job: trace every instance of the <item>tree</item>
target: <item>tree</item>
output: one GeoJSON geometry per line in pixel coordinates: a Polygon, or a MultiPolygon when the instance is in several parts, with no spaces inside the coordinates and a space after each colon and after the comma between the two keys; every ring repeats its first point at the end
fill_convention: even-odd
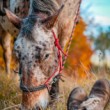
{"type": "Polygon", "coordinates": [[[108,27],[108,30],[104,32],[101,28],[100,33],[97,38],[94,38],[94,42],[95,50],[101,50],[105,58],[105,52],[106,50],[110,51],[110,27],[108,27]]]}
{"type": "MultiPolygon", "coordinates": [[[[78,74],[82,77],[86,75],[85,73],[89,70],[89,67],[91,63],[90,64],[90,59],[93,52],[91,48],[91,44],[89,40],[88,40],[86,35],[84,35],[85,29],[86,29],[86,25],[82,19],[81,19],[78,25],[77,25],[73,35],[73,38],[69,53],[69,55],[67,61],[65,65],[66,70],[70,69],[70,67],[72,71],[75,71],[73,72],[74,74],[77,70],[77,74],[78,74]]],[[[71,72],[70,73],[71,75],[71,72]]]]}

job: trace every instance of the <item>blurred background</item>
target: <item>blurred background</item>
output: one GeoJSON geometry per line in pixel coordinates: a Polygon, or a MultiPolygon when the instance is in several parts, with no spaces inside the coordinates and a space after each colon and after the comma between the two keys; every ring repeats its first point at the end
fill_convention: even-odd
{"type": "MultiPolygon", "coordinates": [[[[63,72],[66,76],[67,82],[66,83],[60,85],[68,85],[68,80],[70,81],[71,78],[71,84],[72,86],[70,90],[79,85],[83,87],[89,91],[96,80],[100,78],[106,78],[110,79],[110,0],[82,0],[79,23],[77,25],[73,34],[73,38],[72,42],[67,61],[65,65],[65,68],[63,72]]],[[[19,104],[21,101],[21,92],[19,89],[19,84],[14,83],[12,82],[16,82],[14,74],[13,79],[8,79],[2,74],[0,77],[0,106],[0,110],[6,107],[16,105],[14,104],[19,104]]],[[[5,70],[5,64],[3,58],[3,51],[1,47],[0,48],[0,72],[4,74],[5,70]]],[[[12,73],[15,66],[15,62],[13,59],[11,66],[12,73]]],[[[63,102],[59,103],[64,106],[63,102]]],[[[65,108],[62,107],[63,110],[65,110],[65,108]]],[[[107,110],[110,110],[109,106],[107,110]]],[[[57,110],[61,110],[60,108],[57,110]]]]}
{"type": "Polygon", "coordinates": [[[91,72],[96,75],[99,71],[100,69],[100,75],[102,72],[102,76],[103,75],[105,71],[110,73],[109,68],[110,70],[110,13],[109,15],[110,7],[110,1],[108,0],[86,0],[82,0],[81,10],[80,15],[80,21],[76,27],[75,31],[73,35],[73,40],[70,51],[69,57],[68,59],[65,67],[68,68],[69,73],[78,74],[81,76],[83,76],[87,75],[87,71],[90,72],[91,72]],[[72,72],[69,71],[71,70],[72,72]]]}

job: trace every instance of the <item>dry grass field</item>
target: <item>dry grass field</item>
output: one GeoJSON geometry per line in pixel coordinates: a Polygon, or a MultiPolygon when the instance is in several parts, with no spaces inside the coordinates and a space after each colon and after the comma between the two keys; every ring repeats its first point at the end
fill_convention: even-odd
{"type": "MultiPolygon", "coordinates": [[[[71,78],[69,76],[63,75],[64,76],[63,78],[65,81],[64,82],[60,81],[60,92],[58,100],[56,100],[53,106],[48,108],[47,110],[66,110],[66,105],[69,93],[70,93],[72,89],[78,86],[80,86],[84,88],[88,94],[91,89],[91,88],[96,80],[102,78],[107,78],[109,81],[110,77],[110,73],[109,70],[103,70],[105,69],[101,70],[101,69],[95,74],[89,73],[88,77],[84,78],[74,78],[72,75],[71,78]]],[[[18,110],[17,106],[18,107],[19,107],[21,100],[21,92],[19,88],[19,80],[18,76],[14,75],[13,74],[10,78],[5,75],[6,74],[1,72],[0,75],[0,110],[18,110]]],[[[108,108],[107,106],[106,110],[110,110],[110,105],[108,105],[108,108]]]]}

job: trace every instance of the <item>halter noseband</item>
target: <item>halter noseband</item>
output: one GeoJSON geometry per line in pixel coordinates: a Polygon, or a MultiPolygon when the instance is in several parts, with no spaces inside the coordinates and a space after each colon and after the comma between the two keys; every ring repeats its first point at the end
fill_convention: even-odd
{"type": "Polygon", "coordinates": [[[33,87],[29,88],[22,84],[24,83],[21,81],[20,84],[20,89],[24,92],[33,92],[41,90],[47,88],[49,91],[49,85],[53,83],[54,78],[58,75],[60,75],[61,72],[63,68],[62,54],[64,54],[64,56],[67,56],[63,51],[59,43],[59,40],[54,31],[53,29],[52,32],[55,42],[54,40],[55,47],[56,47],[58,51],[58,56],[57,54],[58,58],[58,62],[59,60],[58,65],[58,66],[54,73],[46,80],[44,84],[36,87],[33,87]]]}

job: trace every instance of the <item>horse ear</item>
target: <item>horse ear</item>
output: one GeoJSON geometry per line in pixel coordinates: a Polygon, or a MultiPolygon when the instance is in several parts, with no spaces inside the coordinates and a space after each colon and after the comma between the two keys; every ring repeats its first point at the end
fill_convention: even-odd
{"type": "Polygon", "coordinates": [[[11,21],[11,22],[16,28],[20,29],[21,25],[22,19],[21,19],[18,17],[13,13],[9,10],[8,9],[4,9],[7,17],[8,17],[9,21],[11,21]]]}
{"type": "Polygon", "coordinates": [[[45,25],[46,28],[51,29],[55,24],[58,18],[58,17],[60,14],[64,6],[63,4],[60,9],[53,15],[48,17],[47,18],[42,20],[41,23],[45,25]]]}

